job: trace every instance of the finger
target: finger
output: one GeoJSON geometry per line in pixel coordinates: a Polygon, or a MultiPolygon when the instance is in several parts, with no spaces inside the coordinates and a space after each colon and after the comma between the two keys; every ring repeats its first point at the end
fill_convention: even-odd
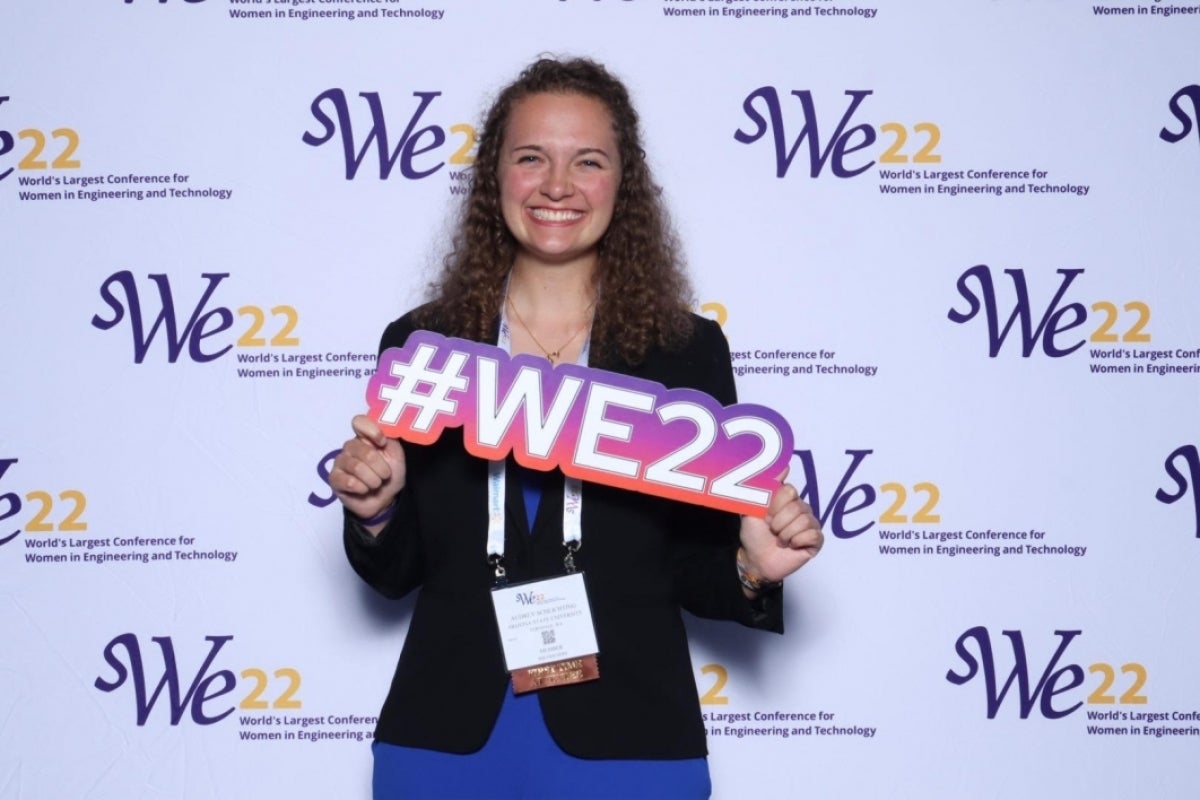
{"type": "Polygon", "coordinates": [[[345,443],[342,451],[335,460],[334,467],[339,467],[347,473],[362,478],[363,464],[369,470],[377,474],[382,480],[387,481],[392,475],[391,461],[387,458],[387,447],[381,450],[372,444],[359,439],[352,439],[345,443]]]}
{"type": "Polygon", "coordinates": [[[336,457],[331,472],[331,484],[335,472],[352,479],[357,483],[347,483],[347,490],[356,493],[375,490],[392,477],[392,467],[382,451],[370,444],[358,439],[353,439],[346,442],[341,453],[336,457]]]}
{"type": "Polygon", "coordinates": [[[770,499],[766,515],[766,519],[770,521],[778,514],[789,504],[799,500],[799,495],[798,490],[791,484],[783,484],[780,488],[774,491],[770,499]]]}
{"type": "Polygon", "coordinates": [[[388,440],[379,425],[368,416],[360,414],[355,416],[352,420],[352,427],[356,435],[361,439],[379,448],[383,448],[388,440]]]}
{"type": "Polygon", "coordinates": [[[781,535],[800,518],[805,515],[805,510],[799,503],[792,501],[784,505],[768,517],[768,524],[773,534],[777,537],[781,535]]]}
{"type": "Polygon", "coordinates": [[[794,534],[789,536],[787,540],[787,545],[790,549],[797,550],[808,550],[812,551],[814,555],[823,547],[824,539],[824,533],[817,527],[805,528],[794,534]]]}
{"type": "Polygon", "coordinates": [[[403,471],[405,463],[405,452],[399,441],[395,439],[388,438],[383,448],[377,452],[390,464],[395,464],[400,471],[403,471]]]}
{"type": "Polygon", "coordinates": [[[340,496],[358,497],[365,496],[370,490],[365,484],[352,474],[336,465],[330,472],[329,484],[336,494],[340,496]]]}
{"type": "Polygon", "coordinates": [[[818,551],[823,545],[823,537],[818,530],[807,530],[792,537],[788,540],[788,548],[795,550],[809,550],[818,551]]]}
{"type": "Polygon", "coordinates": [[[366,458],[353,461],[348,464],[349,472],[373,491],[384,485],[391,476],[391,471],[390,467],[378,451],[372,451],[366,458]]]}
{"type": "Polygon", "coordinates": [[[382,449],[371,447],[363,454],[360,460],[369,469],[379,476],[383,482],[388,482],[392,477],[393,473],[392,460],[388,458],[389,454],[393,460],[396,456],[396,450],[391,447],[394,443],[389,439],[382,449]]]}
{"type": "Polygon", "coordinates": [[[795,518],[777,534],[777,540],[780,545],[794,549],[801,549],[815,545],[819,546],[824,539],[818,521],[810,514],[800,514],[795,518]]]}

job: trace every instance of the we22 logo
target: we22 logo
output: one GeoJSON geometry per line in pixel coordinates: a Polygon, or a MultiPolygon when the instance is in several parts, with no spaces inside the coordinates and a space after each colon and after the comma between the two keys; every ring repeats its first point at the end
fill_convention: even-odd
{"type": "Polygon", "coordinates": [[[1179,447],[1168,456],[1165,463],[1166,472],[1176,484],[1173,493],[1163,489],[1156,490],[1156,499],[1165,504],[1172,504],[1183,499],[1190,492],[1192,496],[1195,519],[1195,536],[1200,540],[1200,455],[1196,445],[1189,444],[1179,447]],[[1181,461],[1184,469],[1176,465],[1181,461]]]}
{"type": "Polygon", "coordinates": [[[1039,346],[1045,355],[1056,358],[1070,355],[1089,341],[1094,343],[1133,342],[1150,342],[1152,336],[1144,331],[1151,319],[1151,308],[1142,301],[1129,301],[1122,306],[1124,312],[1132,316],[1132,321],[1115,331],[1120,314],[1115,303],[1101,300],[1090,305],[1091,311],[1105,315],[1086,341],[1080,333],[1069,335],[1071,331],[1083,325],[1088,320],[1088,310],[1083,304],[1076,302],[1064,303],[1071,285],[1086,270],[1080,269],[1060,269],[1055,272],[1061,277],[1057,289],[1035,323],[1031,296],[1023,269],[1005,269],[1004,274],[1010,277],[1015,294],[1015,302],[1002,327],[1000,305],[991,269],[982,263],[967,270],[957,279],[958,292],[969,303],[966,312],[951,308],[947,316],[954,323],[965,324],[984,312],[987,327],[989,356],[995,359],[1015,325],[1019,325],[1021,355],[1028,358],[1039,346]],[[978,290],[969,285],[973,278],[978,290]]]}
{"type": "MultiPolygon", "coordinates": [[[[75,156],[81,140],[75,129],[67,127],[57,127],[49,132],[49,138],[45,129],[29,127],[18,131],[15,139],[10,131],[0,129],[0,157],[10,153],[16,146],[16,140],[30,141],[29,150],[21,158],[15,169],[38,172],[50,169],[79,169],[82,163],[75,156]],[[47,150],[48,139],[63,143],[55,150],[54,146],[47,150]]],[[[48,183],[53,179],[46,177],[20,178],[21,182],[48,183]]],[[[0,182],[13,173],[13,167],[0,171],[0,182]]],[[[0,96],[0,106],[11,100],[10,96],[0,96]]]]}
{"type": "Polygon", "coordinates": [[[305,144],[318,147],[329,142],[340,132],[344,159],[346,180],[353,180],[357,175],[373,145],[376,149],[379,179],[387,180],[395,167],[399,166],[401,176],[410,180],[420,180],[436,173],[446,164],[464,166],[474,163],[472,152],[476,143],[476,131],[472,126],[460,123],[449,126],[449,136],[461,136],[457,149],[445,159],[432,153],[448,142],[447,130],[436,124],[423,124],[422,119],[441,91],[413,91],[412,96],[417,101],[397,142],[391,147],[382,101],[378,92],[360,92],[359,97],[365,99],[370,116],[370,126],[359,145],[356,140],[349,102],[341,88],[331,88],[317,96],[310,105],[311,112],[323,129],[320,134],[305,132],[302,137],[305,144]],[[325,110],[325,106],[332,106],[333,117],[325,110]]]}
{"type": "MultiPolygon", "coordinates": [[[[851,99],[827,140],[821,140],[815,101],[810,90],[794,90],[790,93],[798,100],[802,123],[794,127],[795,138],[789,141],[784,118],[784,105],[775,86],[764,86],[753,91],[743,100],[742,108],[755,127],[748,132],[738,129],[734,134],[735,141],[748,145],[757,142],[769,133],[773,136],[777,178],[785,178],[802,143],[807,140],[809,177],[818,178],[828,162],[835,177],[852,178],[868,170],[877,162],[873,159],[847,164],[847,157],[873,146],[879,135],[874,126],[865,123],[850,126],[852,119],[865,99],[873,94],[873,90],[847,90],[844,94],[851,99]]],[[[879,132],[893,136],[891,143],[878,157],[878,162],[888,164],[912,163],[919,164],[934,164],[942,162],[937,150],[941,138],[940,128],[932,122],[920,122],[911,127],[919,146],[911,154],[908,146],[909,128],[899,122],[888,122],[879,126],[879,132]]]]}
{"type": "Polygon", "coordinates": [[[297,347],[301,341],[293,334],[300,318],[296,309],[288,304],[270,307],[269,313],[275,321],[273,329],[266,330],[268,312],[256,304],[237,307],[237,315],[247,319],[248,323],[236,342],[207,346],[205,340],[234,328],[234,312],[223,306],[209,304],[221,282],[230,277],[230,273],[204,273],[200,277],[206,283],[200,298],[181,328],[169,276],[165,274],[148,274],[157,292],[160,309],[147,330],[139,285],[129,270],[110,275],[101,285],[100,295],[112,312],[110,319],[97,314],[91,320],[92,326],[107,332],[128,318],[133,340],[134,362],[141,365],[160,330],[165,331],[168,362],[174,364],[186,348],[189,358],[196,363],[210,362],[224,355],[235,346],[247,348],[266,347],[297,347]]]}
{"type": "Polygon", "coordinates": [[[1059,664],[1072,641],[1082,634],[1081,630],[1054,631],[1059,640],[1056,650],[1037,678],[1037,683],[1032,683],[1029,660],[1022,632],[1014,630],[1001,631],[1011,645],[1014,666],[1000,686],[991,636],[986,626],[977,626],[966,631],[956,640],[955,651],[966,667],[963,675],[951,670],[946,673],[946,680],[961,687],[982,673],[984,679],[987,717],[994,720],[1015,683],[1020,719],[1027,719],[1036,708],[1045,719],[1058,719],[1076,712],[1084,703],[1104,705],[1123,704],[1141,705],[1148,702],[1147,697],[1141,693],[1147,680],[1147,670],[1140,664],[1131,662],[1120,666],[1121,676],[1132,676],[1119,696],[1112,693],[1118,681],[1116,668],[1107,663],[1094,663],[1087,668],[1087,673],[1100,675],[1100,683],[1086,698],[1069,705],[1055,705],[1056,696],[1068,694],[1083,684],[1086,676],[1083,666],[1072,663],[1059,664]],[[974,641],[979,653],[978,658],[967,648],[974,641]]]}
{"type": "MultiPolygon", "coordinates": [[[[104,649],[104,660],[116,675],[112,678],[97,677],[94,682],[95,688],[107,693],[115,692],[130,681],[133,686],[137,726],[144,726],[166,690],[167,710],[170,726],[178,725],[187,715],[196,725],[212,725],[228,717],[235,709],[231,698],[223,700],[237,689],[237,678],[231,670],[212,669],[219,653],[235,637],[231,636],[206,636],[209,652],[185,687],[172,637],[150,637],[161,655],[162,673],[151,691],[147,676],[148,666],[136,634],[124,633],[111,640],[104,649]]],[[[293,668],[276,669],[272,675],[286,685],[270,702],[263,697],[270,682],[264,670],[252,668],[241,671],[240,677],[253,682],[253,687],[235,707],[243,710],[296,709],[303,707],[297,696],[301,683],[301,674],[293,668]]]]}
{"type": "MultiPolygon", "coordinates": [[[[36,490],[25,493],[24,502],[37,505],[37,509],[22,528],[9,532],[0,529],[0,546],[12,541],[24,531],[28,533],[73,532],[83,532],[89,530],[84,515],[87,503],[87,496],[78,489],[70,489],[56,493],[62,503],[57,509],[53,493],[45,490],[36,490]],[[66,513],[54,513],[62,510],[62,506],[66,506],[66,513]]],[[[24,507],[21,496],[14,492],[0,493],[0,503],[6,504],[0,516],[0,523],[21,513],[24,507]]],[[[18,458],[0,458],[0,481],[4,478],[9,469],[19,462],[18,458]]]]}
{"type": "Polygon", "coordinates": [[[883,524],[936,524],[942,519],[935,511],[940,499],[940,490],[936,484],[925,481],[911,486],[913,496],[923,499],[909,515],[909,487],[904,483],[892,481],[882,483],[878,489],[866,481],[851,485],[851,480],[862,463],[874,450],[845,450],[851,461],[844,471],[832,494],[822,500],[818,473],[813,453],[808,450],[797,450],[792,454],[800,460],[805,481],[799,491],[800,495],[810,506],[824,528],[839,538],[854,538],[869,530],[876,522],[883,524]],[[871,510],[880,494],[890,494],[893,498],[887,509],[877,516],[871,510]],[[849,517],[863,511],[863,516],[852,522],[849,517]],[[860,527],[849,527],[860,522],[860,527]]]}
{"type": "Polygon", "coordinates": [[[1172,96],[1169,102],[1169,108],[1173,116],[1179,121],[1181,128],[1178,133],[1170,131],[1165,127],[1161,130],[1159,135],[1160,139],[1169,143],[1177,143],[1188,137],[1194,127],[1197,132],[1197,137],[1200,141],[1200,85],[1193,84],[1182,88],[1172,96]],[[1182,105],[1182,101],[1185,97],[1191,101],[1192,107],[1191,117],[1182,105]]]}

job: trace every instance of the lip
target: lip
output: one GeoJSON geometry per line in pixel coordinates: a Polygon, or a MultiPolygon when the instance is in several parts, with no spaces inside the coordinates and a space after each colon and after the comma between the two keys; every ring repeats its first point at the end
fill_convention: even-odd
{"type": "Polygon", "coordinates": [[[546,225],[563,225],[575,223],[586,216],[585,212],[575,209],[563,209],[539,207],[527,208],[527,213],[536,223],[546,225]]]}

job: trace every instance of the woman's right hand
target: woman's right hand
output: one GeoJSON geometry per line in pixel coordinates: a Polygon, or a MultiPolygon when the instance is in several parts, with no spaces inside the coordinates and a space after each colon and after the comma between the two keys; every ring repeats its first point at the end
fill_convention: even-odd
{"type": "MultiPolygon", "coordinates": [[[[364,414],[353,417],[352,426],[356,436],[346,442],[334,462],[329,479],[329,484],[346,509],[362,520],[374,518],[389,508],[406,482],[406,464],[404,452],[399,442],[386,436],[375,422],[364,414]]],[[[369,532],[376,535],[385,525],[381,523],[366,527],[369,532]]]]}

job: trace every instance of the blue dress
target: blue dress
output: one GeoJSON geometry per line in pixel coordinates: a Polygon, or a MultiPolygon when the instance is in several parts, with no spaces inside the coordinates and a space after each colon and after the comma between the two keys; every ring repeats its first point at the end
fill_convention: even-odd
{"type": "MultiPolygon", "coordinates": [[[[464,755],[374,742],[373,800],[580,800],[619,798],[623,800],[703,800],[712,794],[706,759],[660,760],[622,760],[577,758],[564,752],[553,739],[544,722],[536,692],[515,696],[510,683],[495,727],[482,750],[464,755]]],[[[520,469],[527,517],[531,531],[541,495],[544,473],[520,469]]]]}

